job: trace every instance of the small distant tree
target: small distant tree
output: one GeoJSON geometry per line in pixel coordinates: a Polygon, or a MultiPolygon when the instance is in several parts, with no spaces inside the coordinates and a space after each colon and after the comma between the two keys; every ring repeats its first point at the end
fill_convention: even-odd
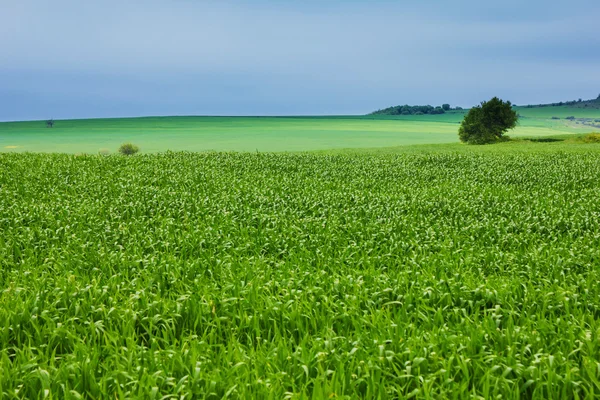
{"type": "Polygon", "coordinates": [[[459,137],[462,142],[473,144],[483,144],[496,142],[502,139],[505,133],[516,126],[519,117],[516,111],[512,109],[512,105],[510,101],[505,102],[495,96],[491,100],[482,102],[479,106],[470,109],[464,118],[459,129],[459,137]]]}
{"type": "Polygon", "coordinates": [[[600,93],[597,98],[597,100],[600,100],[600,93]]]}
{"type": "Polygon", "coordinates": [[[52,119],[46,121],[46,127],[49,128],[53,128],[54,124],[54,120],[52,119]]]}
{"type": "Polygon", "coordinates": [[[140,151],[139,147],[131,143],[125,143],[120,146],[119,151],[121,154],[129,156],[133,155],[140,151]]]}
{"type": "Polygon", "coordinates": [[[449,111],[451,107],[450,106],[449,104],[444,104],[443,103],[442,108],[445,111],[449,111]]]}

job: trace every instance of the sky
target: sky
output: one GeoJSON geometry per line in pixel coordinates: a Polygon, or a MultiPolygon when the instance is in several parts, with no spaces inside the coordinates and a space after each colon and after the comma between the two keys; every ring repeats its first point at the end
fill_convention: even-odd
{"type": "Polygon", "coordinates": [[[388,0],[248,0],[244,1],[178,0],[111,0],[93,1],[71,0],[0,0],[0,121],[163,115],[323,115],[362,114],[394,104],[470,106],[497,95],[518,105],[596,98],[600,92],[600,35],[597,30],[600,7],[599,0],[507,0],[503,1],[459,0],[392,1],[388,0]]]}

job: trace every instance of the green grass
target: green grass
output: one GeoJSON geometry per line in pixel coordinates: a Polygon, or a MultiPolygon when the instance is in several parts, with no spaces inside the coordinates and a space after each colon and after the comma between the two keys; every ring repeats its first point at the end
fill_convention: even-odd
{"type": "Polygon", "coordinates": [[[0,392],[2,398],[315,398],[598,398],[600,391],[600,144],[535,143],[521,142],[488,146],[422,145],[372,151],[339,150],[334,154],[168,153],[110,157],[57,154],[0,154],[0,392]]]}
{"type": "Polygon", "coordinates": [[[534,108],[520,107],[516,108],[520,115],[528,118],[549,119],[553,117],[565,118],[569,116],[573,116],[577,118],[600,118],[600,110],[592,108],[583,108],[564,106],[555,106],[551,107],[532,107],[534,108]]]}
{"type": "MultiPolygon", "coordinates": [[[[103,148],[115,153],[122,143],[131,142],[139,146],[144,153],[168,151],[275,151],[305,151],[350,148],[380,148],[406,145],[448,143],[458,143],[457,129],[465,111],[454,111],[442,115],[404,116],[291,117],[159,117],[116,119],[101,119],[56,121],[55,128],[46,129],[44,121],[0,123],[0,152],[51,152],[96,154],[103,148]]],[[[590,132],[593,128],[564,120],[552,120],[547,108],[534,109],[518,109],[523,116],[517,129],[509,134],[514,137],[546,136],[590,132]]],[[[561,114],[578,115],[583,112],[589,114],[587,110],[575,109],[561,114]]],[[[596,116],[600,117],[600,111],[596,109],[596,116]]]]}

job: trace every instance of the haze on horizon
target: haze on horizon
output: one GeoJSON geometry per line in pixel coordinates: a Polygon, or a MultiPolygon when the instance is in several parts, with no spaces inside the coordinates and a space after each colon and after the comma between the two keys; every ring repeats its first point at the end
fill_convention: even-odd
{"type": "Polygon", "coordinates": [[[574,0],[570,2],[527,1],[482,2],[474,0],[417,2],[371,1],[231,1],[147,0],[87,2],[72,0],[3,0],[0,11],[0,121],[157,115],[293,115],[362,114],[395,104],[449,104],[467,107],[495,95],[519,104],[542,103],[596,97],[600,91],[600,35],[596,32],[600,6],[598,0],[574,0]]]}

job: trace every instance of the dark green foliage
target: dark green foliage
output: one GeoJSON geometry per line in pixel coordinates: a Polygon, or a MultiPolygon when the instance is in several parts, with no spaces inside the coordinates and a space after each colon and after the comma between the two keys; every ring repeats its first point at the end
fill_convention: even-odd
{"type": "Polygon", "coordinates": [[[449,104],[443,104],[442,107],[444,111],[449,111],[451,107],[450,106],[449,104]]]}
{"type": "Polygon", "coordinates": [[[507,131],[516,127],[518,116],[517,112],[513,109],[510,101],[505,102],[495,96],[491,100],[482,102],[480,106],[475,107],[470,110],[464,118],[459,129],[459,137],[462,142],[473,144],[480,144],[493,143],[501,140],[507,131]]]}
{"type": "Polygon", "coordinates": [[[121,154],[126,155],[133,155],[139,152],[139,147],[131,143],[125,143],[120,146],[119,151],[121,154]]]}
{"type": "MultiPolygon", "coordinates": [[[[444,114],[445,112],[443,106],[434,107],[430,105],[422,106],[413,106],[405,105],[401,106],[399,105],[397,106],[389,107],[382,110],[379,110],[372,113],[369,115],[421,115],[428,114],[426,115],[444,114]]],[[[449,104],[448,107],[449,110],[449,104]]]]}
{"type": "Polygon", "coordinates": [[[526,139],[532,142],[544,143],[548,143],[561,142],[565,140],[566,139],[559,138],[555,138],[550,137],[546,138],[532,138],[526,139]]]}

